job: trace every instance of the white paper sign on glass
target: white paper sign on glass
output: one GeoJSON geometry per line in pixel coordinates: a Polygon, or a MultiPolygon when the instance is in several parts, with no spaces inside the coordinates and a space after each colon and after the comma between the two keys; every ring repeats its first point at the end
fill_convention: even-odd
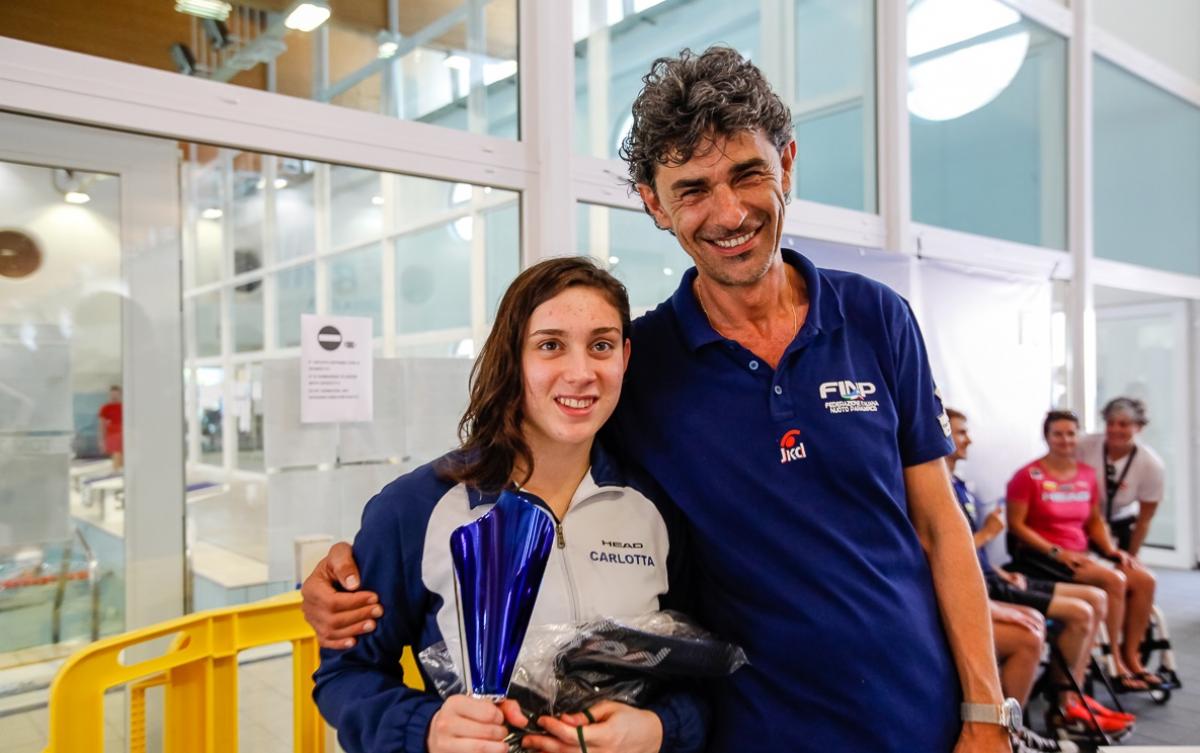
{"type": "Polygon", "coordinates": [[[301,315],[301,423],[348,422],[367,422],[373,420],[372,320],[368,317],[301,315]]]}

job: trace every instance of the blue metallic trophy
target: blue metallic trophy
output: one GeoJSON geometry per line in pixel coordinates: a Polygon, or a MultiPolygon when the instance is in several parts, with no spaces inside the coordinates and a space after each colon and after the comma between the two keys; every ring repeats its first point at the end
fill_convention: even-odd
{"type": "Polygon", "coordinates": [[[554,541],[555,523],[550,513],[517,493],[504,490],[492,509],[476,520],[453,530],[450,543],[456,582],[463,661],[464,683],[472,696],[493,700],[504,698],[532,615],[535,602],[554,541]]]}

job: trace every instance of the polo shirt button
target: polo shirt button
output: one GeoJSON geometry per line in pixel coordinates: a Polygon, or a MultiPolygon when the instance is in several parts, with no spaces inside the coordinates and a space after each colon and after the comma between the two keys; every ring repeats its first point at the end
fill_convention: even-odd
{"type": "Polygon", "coordinates": [[[759,362],[755,360],[751,360],[748,365],[751,370],[757,370],[759,367],[759,362]]]}
{"type": "Polygon", "coordinates": [[[774,386],[774,391],[776,395],[782,395],[783,391],[782,387],[778,385],[774,386]]]}

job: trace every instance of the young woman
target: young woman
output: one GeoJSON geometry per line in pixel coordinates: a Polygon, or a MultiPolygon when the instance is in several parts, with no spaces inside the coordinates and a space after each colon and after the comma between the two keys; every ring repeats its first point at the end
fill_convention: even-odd
{"type": "Polygon", "coordinates": [[[1083,437],[1078,442],[1077,458],[1104,473],[1101,496],[1102,513],[1107,520],[1114,539],[1121,549],[1136,557],[1145,538],[1164,491],[1165,473],[1163,462],[1153,450],[1137,439],[1148,422],[1145,405],[1140,399],[1118,396],[1107,403],[1102,412],[1105,423],[1105,432],[1083,437]]]}
{"type": "Polygon", "coordinates": [[[1113,543],[1099,506],[1100,495],[1095,469],[1076,460],[1078,419],[1072,412],[1051,410],[1044,421],[1043,432],[1050,452],[1017,471],[1007,486],[1008,527],[1017,544],[1011,568],[1027,575],[1046,577],[1057,572],[1060,579],[1100,587],[1107,595],[1108,607],[1105,622],[1112,645],[1121,647],[1112,653],[1118,673],[1115,681],[1123,690],[1144,690],[1162,680],[1144,669],[1137,647],[1147,628],[1155,590],[1154,576],[1113,543]],[[1089,539],[1108,563],[1088,556],[1089,539]]]}
{"type": "MultiPolygon", "coordinates": [[[[616,406],[628,358],[629,303],[623,285],[583,257],[546,260],[519,275],[502,299],[494,325],[473,371],[469,405],[460,424],[461,448],[392,482],[367,504],[353,550],[366,586],[389,606],[373,631],[346,651],[323,651],[314,696],[323,715],[338,731],[340,743],[349,752],[507,753],[505,723],[526,724],[515,702],[492,703],[460,695],[445,699],[405,687],[398,659],[407,644],[418,652],[458,631],[449,542],[451,531],[485,513],[503,488],[518,489],[554,514],[558,535],[533,613],[532,624],[572,622],[604,616],[630,616],[678,604],[680,594],[668,591],[684,555],[674,512],[647,482],[619,464],[595,437],[616,406]],[[639,557],[603,557],[605,553],[628,555],[628,547],[636,547],[639,557]]],[[[590,710],[591,720],[580,716],[537,720],[551,735],[525,737],[526,748],[550,751],[578,749],[581,736],[591,753],[611,751],[698,751],[703,748],[706,716],[702,700],[683,691],[666,694],[647,710],[605,701],[590,710]]]]}

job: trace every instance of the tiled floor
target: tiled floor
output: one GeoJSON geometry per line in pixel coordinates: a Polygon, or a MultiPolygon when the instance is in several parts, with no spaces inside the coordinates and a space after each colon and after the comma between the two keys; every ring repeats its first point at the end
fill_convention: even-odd
{"type": "MultiPolygon", "coordinates": [[[[1169,702],[1159,707],[1146,696],[1122,696],[1127,708],[1140,716],[1136,730],[1124,745],[1200,745],[1200,572],[1160,571],[1158,603],[1167,614],[1179,672],[1187,687],[1173,692],[1169,702]]],[[[243,665],[239,677],[239,748],[244,753],[288,753],[292,750],[291,707],[291,665],[290,656],[243,665]]],[[[47,744],[48,712],[42,709],[0,717],[0,753],[40,753],[47,744]]],[[[104,753],[116,753],[126,750],[122,695],[111,694],[105,698],[106,737],[104,753]]]]}

